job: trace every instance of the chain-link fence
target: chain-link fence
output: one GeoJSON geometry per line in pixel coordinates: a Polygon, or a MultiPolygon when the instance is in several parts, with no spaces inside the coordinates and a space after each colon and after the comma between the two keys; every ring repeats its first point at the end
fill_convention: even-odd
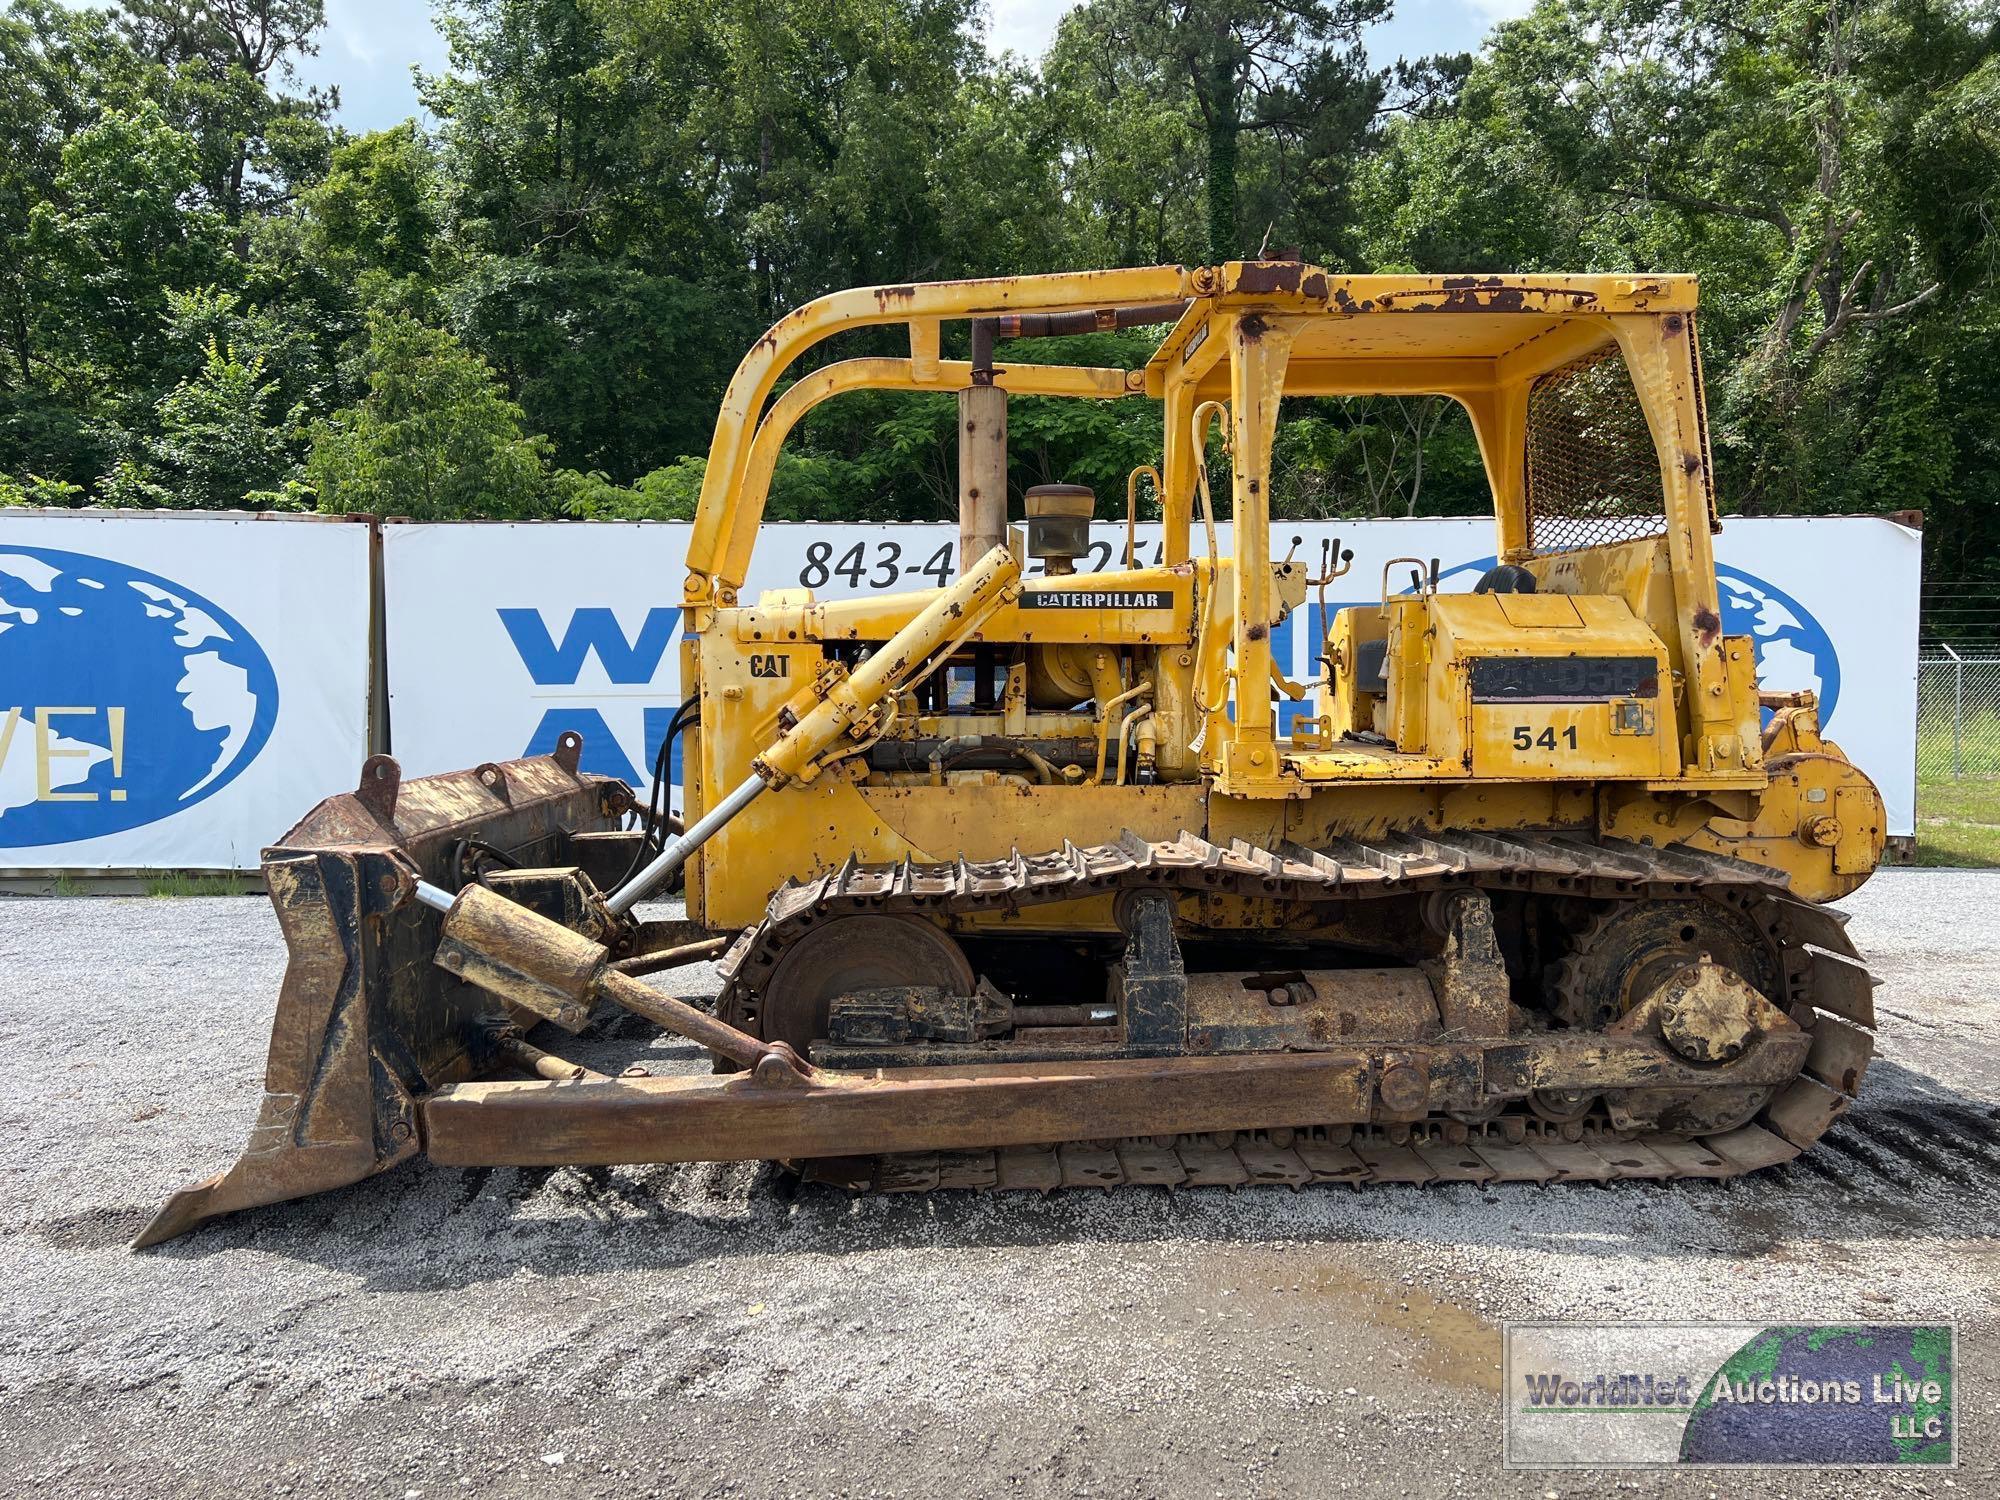
{"type": "Polygon", "coordinates": [[[1946,782],[1975,778],[2000,778],[2000,655],[1968,656],[1943,647],[1925,651],[1919,661],[1918,774],[1919,782],[1946,782]]]}

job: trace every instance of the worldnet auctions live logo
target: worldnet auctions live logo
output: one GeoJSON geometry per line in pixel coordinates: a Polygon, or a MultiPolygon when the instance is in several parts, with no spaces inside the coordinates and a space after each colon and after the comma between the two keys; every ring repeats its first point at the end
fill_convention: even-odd
{"type": "Polygon", "coordinates": [[[1955,1329],[1952,1325],[1518,1324],[1506,1329],[1507,1462],[1515,1468],[1704,1466],[1955,1466],[1955,1329]]]}
{"type": "Polygon", "coordinates": [[[254,637],[224,609],[183,584],[91,554],[18,546],[0,549],[0,847],[16,848],[68,842],[130,830],[196,804],[230,784],[262,751],[276,722],[279,694],[273,667],[254,637]]]}
{"type": "MultiPolygon", "coordinates": [[[[1841,692],[1840,662],[1828,632],[1802,604],[1768,581],[1729,565],[1716,565],[1723,634],[1751,638],[1761,687],[1771,692],[1814,691],[1818,697],[1822,727],[1830,725],[1841,692]]],[[[1496,564],[1497,558],[1490,556],[1458,566],[1441,575],[1440,585],[1449,587],[1453,580],[1475,579],[1496,564]]]]}

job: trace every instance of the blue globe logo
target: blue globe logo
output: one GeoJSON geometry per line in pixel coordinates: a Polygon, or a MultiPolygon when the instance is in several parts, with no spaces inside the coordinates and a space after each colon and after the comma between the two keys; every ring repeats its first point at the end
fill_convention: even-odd
{"type": "MultiPolygon", "coordinates": [[[[1723,635],[1746,636],[1752,641],[1760,687],[1769,692],[1813,691],[1818,697],[1821,726],[1830,729],[1841,686],[1840,659],[1826,630],[1803,605],[1768,581],[1728,565],[1716,564],[1723,635]]],[[[1441,588],[1455,580],[1466,589],[1497,562],[1497,556],[1488,556],[1447,569],[1440,574],[1441,588]]]]}
{"type": "Polygon", "coordinates": [[[1821,726],[1830,729],[1841,686],[1840,662],[1826,629],[1797,601],[1767,581],[1725,564],[1716,566],[1724,635],[1747,635],[1754,644],[1759,685],[1769,692],[1813,691],[1818,697],[1821,726]]]}
{"type": "Polygon", "coordinates": [[[1684,1464],[1949,1465],[1953,1457],[1953,1341],[1948,1326],[1787,1326],[1770,1327],[1744,1345],[1703,1385],[1684,1431],[1680,1456],[1684,1464]]]}
{"type": "Polygon", "coordinates": [[[61,844],[128,830],[191,807],[231,783],[263,750],[276,721],[280,693],[267,655],[245,628],[219,606],[181,584],[106,558],[54,549],[0,545],[0,848],[61,844]]]}

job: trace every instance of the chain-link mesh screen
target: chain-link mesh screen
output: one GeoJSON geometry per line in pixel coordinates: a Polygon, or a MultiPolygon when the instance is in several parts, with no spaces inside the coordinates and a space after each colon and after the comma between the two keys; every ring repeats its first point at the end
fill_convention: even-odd
{"type": "MultiPolygon", "coordinates": [[[[1968,779],[2000,781],[2000,656],[1953,655],[1943,651],[1923,654],[1918,666],[1917,770],[1920,784],[1968,779]]],[[[1920,804],[1926,799],[1920,789],[1920,804]]]]}
{"type": "Polygon", "coordinates": [[[1530,547],[1537,553],[1559,552],[1665,535],[1666,527],[1659,461],[1643,411],[1621,354],[1612,346],[1540,376],[1531,387],[1528,403],[1525,474],[1530,547]]]}

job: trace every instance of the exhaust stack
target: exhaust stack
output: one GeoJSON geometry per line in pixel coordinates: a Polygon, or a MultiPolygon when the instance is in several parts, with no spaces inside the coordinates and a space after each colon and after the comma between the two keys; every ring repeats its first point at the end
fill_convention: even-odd
{"type": "Polygon", "coordinates": [[[959,425],[958,444],[960,541],[958,557],[962,577],[992,550],[1006,545],[1007,447],[1007,391],[993,383],[992,353],[995,331],[992,320],[975,318],[972,323],[972,385],[958,392],[959,425]]]}

